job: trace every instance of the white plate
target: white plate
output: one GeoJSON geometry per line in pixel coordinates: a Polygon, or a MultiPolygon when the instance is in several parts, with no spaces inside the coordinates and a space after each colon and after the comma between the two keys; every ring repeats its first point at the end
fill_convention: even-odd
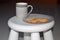
{"type": "MultiPolygon", "coordinates": [[[[55,19],[51,16],[42,14],[31,14],[23,20],[26,22],[25,20],[28,18],[35,18],[33,17],[42,18],[47,18],[48,20],[49,21],[44,23],[52,22],[51,21],[55,19]]],[[[37,24],[41,24],[43,23],[39,23],[37,24]]],[[[28,23],[28,22],[27,21],[27,23],[28,23]]],[[[30,22],[30,24],[31,24],[31,23],[30,22]]],[[[32,24],[33,24],[33,23],[32,22],[32,24]]]]}

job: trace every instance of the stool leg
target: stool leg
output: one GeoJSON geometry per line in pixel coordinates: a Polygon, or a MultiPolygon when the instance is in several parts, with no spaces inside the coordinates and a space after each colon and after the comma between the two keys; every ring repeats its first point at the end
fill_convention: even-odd
{"type": "Polygon", "coordinates": [[[41,40],[39,33],[31,33],[31,40],[41,40]]]}
{"type": "Polygon", "coordinates": [[[24,33],[24,40],[31,40],[31,34],[29,33],[24,33]]]}
{"type": "Polygon", "coordinates": [[[53,40],[53,35],[51,30],[44,32],[44,40],[53,40]]]}
{"type": "Polygon", "coordinates": [[[19,36],[18,32],[17,32],[13,30],[10,31],[9,40],[18,40],[18,34],[19,36]]]}

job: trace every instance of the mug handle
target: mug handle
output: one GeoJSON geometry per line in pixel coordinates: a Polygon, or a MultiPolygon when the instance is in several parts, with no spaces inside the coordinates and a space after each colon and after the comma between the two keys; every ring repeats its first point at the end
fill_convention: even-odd
{"type": "Polygon", "coordinates": [[[31,5],[26,6],[29,7],[27,8],[31,7],[31,9],[28,13],[27,15],[28,15],[32,12],[33,8],[33,6],[31,5]]]}

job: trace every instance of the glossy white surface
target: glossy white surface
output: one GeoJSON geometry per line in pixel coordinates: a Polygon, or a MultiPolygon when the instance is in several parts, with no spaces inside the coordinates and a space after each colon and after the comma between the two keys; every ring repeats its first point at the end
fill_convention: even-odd
{"type": "MultiPolygon", "coordinates": [[[[24,33],[24,40],[31,40],[29,39],[34,40],[41,40],[39,33],[40,32],[42,32],[43,30],[44,34],[44,39],[47,40],[53,40],[53,38],[52,33],[49,29],[53,27],[55,22],[54,21],[52,17],[50,16],[39,14],[32,14],[28,17],[27,18],[28,18],[31,17],[29,18],[33,17],[37,17],[42,18],[43,17],[48,18],[48,22],[45,23],[35,24],[28,23],[24,21],[25,20],[26,18],[24,18],[24,20],[23,19],[22,21],[19,17],[15,16],[9,19],[8,24],[11,29],[15,31],[14,35],[15,34],[16,35],[18,35],[19,34],[16,34],[16,30],[17,31],[19,31],[17,33],[19,32],[27,32],[27,34],[24,33]],[[28,34],[28,32],[31,32],[31,39],[30,36],[28,34]],[[47,31],[48,30],[50,31],[47,31]]],[[[11,35],[9,39],[10,39],[10,40],[15,38],[14,36],[12,39],[12,33],[14,32],[11,32],[10,35],[11,35]]],[[[16,40],[17,40],[17,38],[18,36],[16,38],[16,40]]]]}
{"type": "Polygon", "coordinates": [[[23,2],[20,2],[16,3],[16,5],[29,5],[27,3],[23,2]]]}
{"type": "Polygon", "coordinates": [[[44,32],[44,40],[53,40],[53,35],[51,30],[44,32]]]}
{"type": "Polygon", "coordinates": [[[31,40],[41,40],[40,34],[38,33],[31,33],[31,40]]]}
{"type": "Polygon", "coordinates": [[[19,33],[13,30],[10,31],[9,39],[7,40],[18,40],[19,34],[19,33]]]}
{"type": "Polygon", "coordinates": [[[20,18],[22,21],[23,19],[23,18],[30,14],[32,12],[33,8],[33,6],[26,4],[28,3],[23,3],[19,2],[21,3],[16,3],[16,16],[20,18]],[[31,9],[28,13],[28,9],[30,7],[31,9]]]}
{"type": "MultiPolygon", "coordinates": [[[[31,24],[23,21],[18,18],[19,17],[13,16],[15,17],[10,18],[8,22],[9,27],[14,30],[24,32],[38,32],[45,31],[53,27],[54,25],[54,20],[51,21],[46,23],[38,24],[31,24]]],[[[47,18],[51,18],[48,16],[47,16],[47,18]]],[[[32,13],[31,15],[33,15],[32,13]]],[[[41,16],[41,15],[40,14],[40,16],[41,16]]],[[[43,17],[43,16],[42,15],[42,17],[43,17]]],[[[50,20],[51,20],[52,19],[50,19],[50,20]]]]}

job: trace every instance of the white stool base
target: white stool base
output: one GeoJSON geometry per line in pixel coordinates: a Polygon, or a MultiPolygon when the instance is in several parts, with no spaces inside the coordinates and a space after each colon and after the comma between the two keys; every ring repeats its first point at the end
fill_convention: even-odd
{"type": "Polygon", "coordinates": [[[13,30],[11,30],[9,37],[9,39],[7,40],[18,40],[18,34],[19,36],[18,32],[17,32],[13,30]]]}
{"type": "Polygon", "coordinates": [[[53,38],[52,31],[50,30],[45,32],[44,33],[44,40],[53,40],[53,38]]]}
{"type": "Polygon", "coordinates": [[[31,33],[31,40],[41,40],[39,33],[31,33]]]}

